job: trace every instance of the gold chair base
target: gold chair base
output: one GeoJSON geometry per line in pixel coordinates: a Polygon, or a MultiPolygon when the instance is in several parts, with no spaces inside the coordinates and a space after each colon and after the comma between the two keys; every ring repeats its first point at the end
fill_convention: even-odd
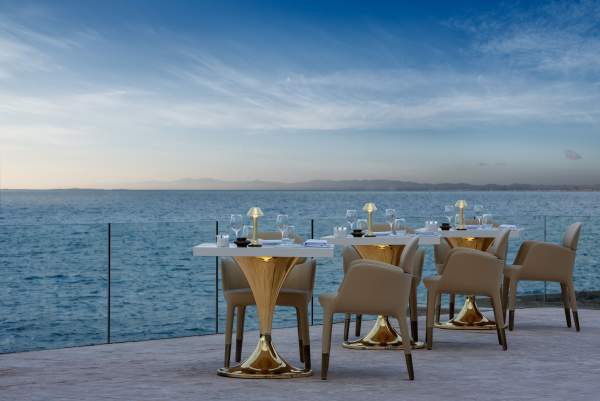
{"type": "Polygon", "coordinates": [[[435,327],[442,329],[459,330],[496,330],[496,323],[483,315],[478,308],[474,296],[467,296],[464,304],[460,312],[452,319],[443,323],[435,323],[435,327]]]}
{"type": "MultiPolygon", "coordinates": [[[[373,327],[366,336],[358,340],[343,342],[342,346],[347,349],[368,350],[398,350],[403,349],[401,336],[397,332],[391,325],[387,317],[379,315],[373,327]]],[[[425,347],[425,344],[421,342],[415,342],[411,340],[411,347],[414,349],[421,349],[425,347]]]]}
{"type": "Polygon", "coordinates": [[[256,348],[246,361],[236,366],[228,368],[226,367],[218,369],[217,374],[221,376],[237,378],[275,379],[279,379],[312,376],[312,370],[300,369],[293,366],[280,357],[272,343],[269,335],[261,335],[258,344],[256,348]]]}

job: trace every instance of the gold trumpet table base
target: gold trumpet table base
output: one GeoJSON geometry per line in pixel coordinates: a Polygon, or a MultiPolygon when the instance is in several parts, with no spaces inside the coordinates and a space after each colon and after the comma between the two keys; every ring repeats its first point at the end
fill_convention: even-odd
{"type": "Polygon", "coordinates": [[[494,321],[490,320],[482,314],[476,304],[474,296],[467,296],[464,304],[460,312],[452,319],[443,323],[435,323],[435,327],[443,329],[460,330],[496,330],[496,324],[494,321]]]}
{"type": "MultiPolygon", "coordinates": [[[[391,325],[387,317],[385,316],[378,316],[373,328],[362,338],[358,340],[345,342],[341,345],[345,348],[361,350],[396,350],[403,349],[401,336],[397,332],[391,325]]],[[[415,349],[421,349],[425,347],[425,344],[421,342],[415,342],[411,340],[411,347],[415,349]]]]}
{"type": "Polygon", "coordinates": [[[246,361],[236,366],[220,368],[217,372],[218,375],[232,378],[280,379],[312,376],[312,370],[302,369],[294,367],[279,355],[271,341],[270,335],[261,335],[258,344],[256,348],[246,361]]]}

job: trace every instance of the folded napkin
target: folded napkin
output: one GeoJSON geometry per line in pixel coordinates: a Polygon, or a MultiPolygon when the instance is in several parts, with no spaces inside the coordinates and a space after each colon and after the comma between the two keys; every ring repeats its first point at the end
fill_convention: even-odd
{"type": "Polygon", "coordinates": [[[278,245],[282,243],[282,240],[276,239],[262,239],[261,242],[264,245],[278,245]]]}
{"type": "Polygon", "coordinates": [[[380,232],[374,232],[375,236],[380,236],[378,237],[384,236],[388,236],[392,233],[389,231],[382,231],[380,232]]]}
{"type": "Polygon", "coordinates": [[[329,245],[327,241],[325,240],[313,239],[309,239],[305,241],[304,245],[307,247],[329,247],[329,245]]]}
{"type": "Polygon", "coordinates": [[[517,226],[513,224],[502,224],[498,227],[501,229],[517,229],[517,226]]]}

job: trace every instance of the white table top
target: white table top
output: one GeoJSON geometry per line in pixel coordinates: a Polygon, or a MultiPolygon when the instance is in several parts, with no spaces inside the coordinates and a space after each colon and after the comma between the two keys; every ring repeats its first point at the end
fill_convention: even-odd
{"type": "MultiPolygon", "coordinates": [[[[497,228],[489,229],[470,228],[465,230],[457,230],[453,229],[444,231],[439,229],[438,231],[442,237],[455,238],[473,237],[474,238],[494,238],[500,234],[501,230],[497,228]]],[[[518,228],[514,229],[510,229],[509,238],[519,238],[522,230],[523,229],[518,228]]],[[[418,232],[424,229],[418,229],[417,232],[418,232]]]]}
{"type": "Polygon", "coordinates": [[[256,257],[333,257],[334,251],[333,246],[323,247],[308,247],[301,245],[264,245],[261,247],[238,247],[232,243],[227,247],[217,247],[215,243],[203,243],[193,247],[193,256],[222,256],[239,257],[247,256],[256,257]]]}
{"type": "MultiPolygon", "coordinates": [[[[409,234],[407,235],[385,235],[373,237],[355,237],[351,236],[341,237],[335,237],[332,235],[322,237],[322,239],[327,241],[329,244],[342,246],[365,245],[405,245],[416,236],[413,234],[409,234]]],[[[420,245],[436,245],[440,243],[440,235],[418,235],[420,245]]]]}

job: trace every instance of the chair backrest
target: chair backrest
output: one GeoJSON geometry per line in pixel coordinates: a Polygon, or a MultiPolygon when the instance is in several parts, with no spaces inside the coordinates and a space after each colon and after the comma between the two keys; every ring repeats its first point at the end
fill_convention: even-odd
{"type": "Polygon", "coordinates": [[[356,260],[352,265],[341,284],[336,299],[336,311],[354,313],[396,315],[401,310],[406,310],[412,282],[412,276],[405,273],[397,266],[369,260],[356,260]]]}
{"type": "Polygon", "coordinates": [[[495,256],[489,253],[477,250],[466,248],[454,248],[449,254],[439,282],[441,291],[449,289],[458,293],[479,295],[480,294],[491,295],[500,289],[502,275],[504,266],[504,262],[495,256]]]}
{"type": "Polygon", "coordinates": [[[503,261],[506,261],[508,248],[510,230],[502,230],[494,240],[488,247],[486,250],[486,252],[491,254],[503,261]]]}
{"type": "Polygon", "coordinates": [[[227,257],[222,257],[218,259],[221,273],[222,285],[223,291],[249,288],[249,284],[246,278],[238,264],[234,259],[227,257]]]}
{"type": "Polygon", "coordinates": [[[347,246],[342,250],[343,266],[344,274],[346,274],[350,267],[351,263],[357,260],[361,259],[361,257],[353,246],[347,246]]]}
{"type": "Polygon", "coordinates": [[[440,242],[438,245],[434,245],[433,249],[434,251],[434,258],[435,264],[444,264],[446,261],[448,254],[452,248],[451,247],[448,242],[443,238],[441,238],[440,242]]]}
{"type": "Polygon", "coordinates": [[[316,271],[316,259],[312,258],[308,258],[304,263],[296,264],[293,269],[292,268],[283,284],[282,288],[305,291],[312,293],[314,286],[316,271]]]}
{"type": "Polygon", "coordinates": [[[425,255],[425,251],[422,249],[418,249],[415,256],[412,274],[417,280],[417,282],[420,282],[422,275],[424,264],[425,255]]]}
{"type": "Polygon", "coordinates": [[[581,222],[577,222],[570,225],[567,229],[563,237],[562,242],[563,246],[567,247],[575,251],[577,250],[578,243],[580,235],[582,224],[581,222]]]}
{"type": "Polygon", "coordinates": [[[418,237],[415,237],[410,240],[408,244],[404,246],[400,259],[398,266],[405,272],[411,274],[413,273],[414,266],[414,262],[418,247],[418,241],[419,241],[418,237]]]}

